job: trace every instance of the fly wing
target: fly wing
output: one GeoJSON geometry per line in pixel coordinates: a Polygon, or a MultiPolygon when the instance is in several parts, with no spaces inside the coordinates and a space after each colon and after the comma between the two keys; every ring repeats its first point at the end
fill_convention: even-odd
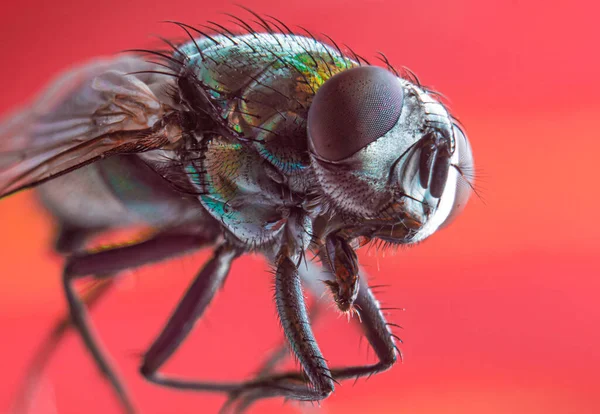
{"type": "Polygon", "coordinates": [[[63,75],[29,106],[9,115],[0,124],[0,198],[25,188],[31,187],[112,154],[139,152],[160,148],[179,139],[181,135],[174,119],[167,92],[173,78],[156,72],[159,67],[138,57],[123,56],[118,58],[97,60],[76,68],[63,75]]]}

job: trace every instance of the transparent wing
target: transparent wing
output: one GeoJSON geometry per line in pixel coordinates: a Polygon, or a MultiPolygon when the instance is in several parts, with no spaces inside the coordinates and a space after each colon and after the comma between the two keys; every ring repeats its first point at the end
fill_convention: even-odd
{"type": "Polygon", "coordinates": [[[160,67],[138,57],[122,56],[114,59],[100,59],[75,68],[61,76],[39,97],[29,106],[16,111],[0,122],[0,198],[25,188],[31,187],[111,154],[138,152],[159,148],[181,138],[170,107],[167,91],[172,81],[171,77],[151,72],[160,67]]]}

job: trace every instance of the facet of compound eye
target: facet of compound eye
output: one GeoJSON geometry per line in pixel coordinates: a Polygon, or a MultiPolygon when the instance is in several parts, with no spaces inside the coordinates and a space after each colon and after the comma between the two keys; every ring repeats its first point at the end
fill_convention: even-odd
{"type": "Polygon", "coordinates": [[[372,66],[365,66],[347,70],[326,81],[317,92],[312,102],[308,115],[308,135],[317,156],[330,161],[338,161],[348,157],[384,135],[395,126],[400,116],[403,102],[403,89],[397,77],[383,68],[372,66]]]}

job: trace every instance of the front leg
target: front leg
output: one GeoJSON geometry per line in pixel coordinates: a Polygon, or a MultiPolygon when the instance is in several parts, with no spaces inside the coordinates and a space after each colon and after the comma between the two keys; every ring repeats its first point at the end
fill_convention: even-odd
{"type": "Polygon", "coordinates": [[[309,322],[298,270],[289,257],[282,255],[278,260],[276,279],[276,305],[285,335],[308,378],[310,386],[301,391],[287,396],[299,400],[320,400],[329,396],[334,388],[334,381],[315,339],[309,322]]]}
{"type": "MultiPolygon", "coordinates": [[[[366,283],[367,275],[360,271],[360,287],[354,303],[361,317],[353,320],[360,324],[364,334],[377,356],[379,361],[375,364],[350,366],[337,368],[333,368],[328,372],[329,378],[333,377],[335,381],[372,375],[388,370],[395,363],[400,352],[395,342],[398,338],[390,331],[390,326],[395,326],[386,321],[378,302],[366,283]]],[[[301,264],[298,269],[300,276],[306,287],[316,297],[321,297],[328,287],[322,280],[336,280],[336,276],[326,267],[321,268],[310,262],[301,264]]],[[[264,388],[255,388],[241,395],[233,395],[240,398],[236,401],[229,400],[226,405],[230,406],[235,405],[238,413],[244,411],[257,400],[274,396],[266,387],[264,388]]],[[[258,379],[254,382],[261,381],[275,386],[295,381],[298,382],[303,380],[303,376],[295,372],[285,372],[258,379]]]]}
{"type": "MultiPolygon", "coordinates": [[[[256,372],[255,379],[267,378],[273,375],[278,365],[279,365],[290,355],[289,348],[285,339],[276,349],[272,351],[261,365],[256,372]]],[[[237,412],[241,413],[248,409],[250,405],[252,405],[255,400],[254,395],[261,395],[248,393],[242,396],[238,393],[231,393],[229,398],[224,405],[224,409],[231,406],[235,405],[237,412]]],[[[313,327],[323,313],[324,303],[317,301],[309,311],[309,320],[313,327]]]]}

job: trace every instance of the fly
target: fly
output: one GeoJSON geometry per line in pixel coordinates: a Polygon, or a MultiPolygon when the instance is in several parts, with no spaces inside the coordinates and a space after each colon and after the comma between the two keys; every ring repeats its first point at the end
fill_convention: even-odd
{"type": "MultiPolygon", "coordinates": [[[[258,399],[272,397],[316,402],[329,397],[338,381],[372,375],[389,369],[399,358],[398,339],[369,288],[355,250],[370,243],[407,245],[422,241],[453,219],[467,203],[472,187],[473,160],[468,138],[444,105],[410,73],[399,73],[383,58],[384,67],[370,65],[353,52],[345,53],[336,44],[293,32],[280,20],[256,16],[260,28],[256,30],[238,18],[237,32],[211,22],[207,32],[175,22],[190,38],[180,45],[166,41],[169,50],[153,51],[91,61],[64,74],[39,99],[0,126],[0,198],[34,186],[60,226],[55,249],[66,257],[63,282],[72,322],[127,412],[135,410],[123,383],[93,336],[85,306],[121,271],[210,246],[214,251],[173,313],[164,329],[145,354],[139,371],[147,380],[166,387],[223,393],[228,396],[226,408],[241,412],[258,399]],[[256,378],[240,382],[188,381],[161,375],[160,368],[184,340],[226,278],[233,260],[251,251],[261,253],[275,269],[275,302],[285,336],[303,370],[275,374],[269,367],[256,378]],[[375,365],[329,368],[314,338],[301,287],[318,295],[327,290],[341,312],[355,315],[379,360],[375,365]],[[153,235],[138,243],[97,251],[86,250],[85,243],[93,234],[142,223],[153,227],[153,235]],[[94,292],[83,298],[74,290],[73,282],[86,276],[98,279],[94,292]],[[315,255],[321,266],[306,259],[315,255]]],[[[281,357],[280,351],[269,366],[273,368],[281,357]]]]}

